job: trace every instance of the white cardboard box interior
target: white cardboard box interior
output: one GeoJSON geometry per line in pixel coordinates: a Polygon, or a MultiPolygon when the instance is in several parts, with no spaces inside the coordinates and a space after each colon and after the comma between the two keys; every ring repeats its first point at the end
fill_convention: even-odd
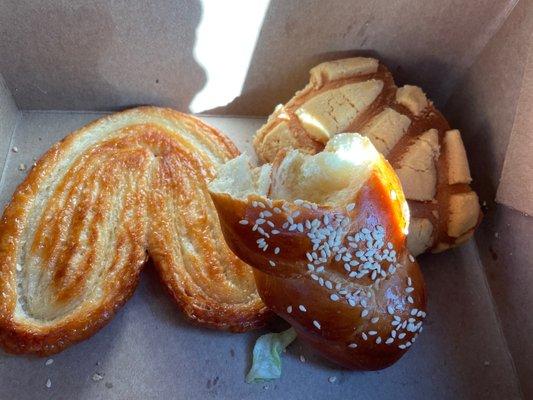
{"type": "MultiPolygon", "coordinates": [[[[533,29],[533,2],[512,0],[360,2],[356,1],[259,1],[250,6],[228,2],[221,8],[212,1],[167,1],[147,6],[143,1],[118,2],[46,1],[36,4],[27,0],[0,3],[0,70],[7,84],[0,83],[0,206],[4,206],[27,172],[18,170],[21,163],[30,166],[50,145],[75,129],[103,114],[94,110],[114,110],[137,104],[166,105],[185,111],[204,111],[221,115],[203,118],[229,135],[242,150],[251,150],[250,137],[264,119],[227,115],[267,115],[276,103],[283,102],[305,83],[310,65],[342,55],[376,54],[390,66],[399,81],[421,84],[463,134],[471,162],[474,185],[486,205],[484,221],[474,239],[462,247],[442,254],[420,256],[430,295],[430,315],[423,336],[402,360],[385,371],[366,373],[342,371],[315,356],[296,342],[283,357],[284,371],[281,380],[265,385],[246,385],[243,378],[250,361],[251,345],[260,332],[237,335],[206,330],[190,325],[177,311],[148,265],[135,295],[107,326],[90,339],[53,357],[54,363],[46,367],[44,359],[0,354],[0,398],[26,399],[45,398],[73,399],[176,398],[454,398],[533,398],[533,346],[531,342],[533,291],[533,263],[526,248],[533,236],[532,219],[518,210],[493,202],[509,144],[517,133],[516,110],[531,110],[531,104],[524,104],[522,77],[532,68],[531,33],[533,29]],[[214,59],[209,60],[197,46],[211,43],[214,59]],[[250,54],[239,61],[234,58],[250,46],[250,54]],[[100,381],[91,379],[96,372],[104,377],[100,381]],[[252,46],[240,40],[252,36],[252,46]],[[328,383],[329,376],[337,376],[336,383],[328,383]],[[302,354],[308,359],[303,365],[298,358],[302,354]],[[49,389],[44,385],[49,378],[53,385],[49,389]]],[[[519,168],[531,168],[531,159],[519,162],[519,168]]]]}

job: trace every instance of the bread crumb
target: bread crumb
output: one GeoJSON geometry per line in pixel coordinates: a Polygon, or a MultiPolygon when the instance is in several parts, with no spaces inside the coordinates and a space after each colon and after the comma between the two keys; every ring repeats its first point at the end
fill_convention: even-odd
{"type": "Polygon", "coordinates": [[[12,150],[14,153],[18,153],[19,150],[18,149],[16,146],[13,146],[12,150]]]}
{"type": "Polygon", "coordinates": [[[18,168],[21,172],[22,171],[26,170],[26,165],[24,163],[20,163],[18,168]]]}
{"type": "MultiPolygon", "coordinates": [[[[53,359],[49,359],[45,362],[45,366],[47,366],[51,365],[54,361],[53,359]]],[[[18,268],[16,269],[19,270],[18,268]]],[[[18,267],[18,263],[17,266],[18,267]]]]}
{"type": "Polygon", "coordinates": [[[103,379],[103,375],[102,375],[98,373],[94,373],[92,377],[92,380],[95,381],[99,381],[103,379]]]}
{"type": "Polygon", "coordinates": [[[48,388],[52,388],[50,387],[52,386],[51,379],[47,379],[46,383],[46,387],[48,388]]]}
{"type": "Polygon", "coordinates": [[[328,378],[329,383],[335,383],[337,380],[338,379],[334,376],[332,376],[328,378]]]}
{"type": "Polygon", "coordinates": [[[306,362],[306,358],[302,355],[300,355],[299,358],[300,362],[304,363],[306,362]]]}
{"type": "Polygon", "coordinates": [[[490,361],[486,360],[485,362],[484,360],[484,366],[487,366],[485,367],[490,366],[490,361]]]}

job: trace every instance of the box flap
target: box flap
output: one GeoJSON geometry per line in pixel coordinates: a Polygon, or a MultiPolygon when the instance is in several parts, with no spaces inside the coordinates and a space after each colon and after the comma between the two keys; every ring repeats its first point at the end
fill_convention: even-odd
{"type": "MultiPolygon", "coordinates": [[[[524,73],[521,91],[515,119],[505,159],[501,178],[496,197],[497,201],[517,210],[533,216],[533,101],[533,46],[530,45],[528,59],[524,73]]],[[[530,44],[533,36],[531,35],[530,44]]]]}

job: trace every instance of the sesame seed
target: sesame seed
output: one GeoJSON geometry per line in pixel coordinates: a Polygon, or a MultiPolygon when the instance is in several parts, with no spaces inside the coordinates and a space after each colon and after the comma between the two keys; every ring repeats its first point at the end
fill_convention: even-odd
{"type": "Polygon", "coordinates": [[[292,314],[292,307],[293,306],[289,305],[286,310],[288,311],[286,312],[290,314],[291,312],[292,314]]]}
{"type": "Polygon", "coordinates": [[[373,317],[371,320],[372,323],[377,323],[379,321],[379,317],[373,317]]]}
{"type": "Polygon", "coordinates": [[[407,333],[403,332],[399,334],[398,337],[400,340],[405,338],[406,334],[407,333]]]}
{"type": "Polygon", "coordinates": [[[298,307],[300,311],[305,312],[307,311],[306,307],[303,305],[299,305],[299,307],[298,307]]]}
{"type": "Polygon", "coordinates": [[[306,253],[306,255],[307,259],[311,262],[313,262],[313,258],[311,254],[310,253],[306,253]]]}
{"type": "Polygon", "coordinates": [[[270,260],[269,259],[269,263],[272,267],[276,266],[276,263],[274,261],[270,260]]]}
{"type": "Polygon", "coordinates": [[[392,338],[388,338],[385,342],[385,344],[389,345],[395,340],[392,338]]]}
{"type": "Polygon", "coordinates": [[[414,287],[407,287],[405,290],[406,293],[410,293],[414,291],[414,287]]]}
{"type": "Polygon", "coordinates": [[[315,274],[311,274],[311,278],[314,280],[318,280],[320,278],[315,274]]]}
{"type": "Polygon", "coordinates": [[[315,321],[314,319],[313,324],[317,329],[321,329],[321,327],[320,323],[316,320],[315,321]]]}
{"type": "Polygon", "coordinates": [[[324,271],[324,267],[322,265],[320,268],[319,266],[316,270],[316,272],[320,273],[324,271]]]}
{"type": "Polygon", "coordinates": [[[299,206],[303,204],[304,202],[304,201],[300,199],[296,199],[295,201],[294,199],[294,204],[299,206]]]}
{"type": "Polygon", "coordinates": [[[277,207],[276,207],[272,210],[274,210],[274,212],[278,214],[281,213],[281,209],[280,209],[277,207]]]}
{"type": "Polygon", "coordinates": [[[335,294],[331,294],[330,297],[330,299],[333,301],[337,301],[339,300],[339,296],[338,295],[334,293],[335,294]]]}
{"type": "Polygon", "coordinates": [[[52,384],[50,379],[47,379],[46,384],[45,384],[47,388],[51,388],[52,384]]]}
{"type": "Polygon", "coordinates": [[[411,342],[406,342],[405,345],[406,348],[410,347],[412,344],[411,342]]]}
{"type": "Polygon", "coordinates": [[[357,348],[358,344],[357,346],[357,343],[351,343],[347,346],[350,348],[357,348]]]}
{"type": "Polygon", "coordinates": [[[326,283],[325,284],[326,288],[331,289],[329,290],[333,289],[333,287],[332,283],[328,280],[324,282],[326,283]]]}
{"type": "Polygon", "coordinates": [[[263,203],[259,201],[259,202],[256,203],[260,206],[258,207],[265,208],[266,208],[264,204],[265,203],[263,203]]]}
{"type": "Polygon", "coordinates": [[[418,310],[417,308],[413,308],[410,312],[411,317],[412,316],[415,316],[416,315],[418,310]]]}
{"type": "Polygon", "coordinates": [[[346,210],[349,212],[353,211],[355,207],[355,204],[353,203],[351,203],[346,206],[346,210]]]}
{"type": "Polygon", "coordinates": [[[367,333],[371,336],[373,336],[377,335],[377,331],[373,330],[372,330],[367,333]]]}
{"type": "Polygon", "coordinates": [[[53,359],[52,359],[48,359],[47,361],[46,359],[45,366],[47,366],[51,365],[54,361],[53,359]]]}
{"type": "Polygon", "coordinates": [[[368,338],[368,337],[365,332],[362,332],[361,334],[362,338],[366,341],[368,338]]]}
{"type": "Polygon", "coordinates": [[[319,280],[320,287],[321,286],[325,285],[324,284],[324,279],[320,277],[319,280]]]}
{"type": "Polygon", "coordinates": [[[280,250],[279,246],[278,248],[277,246],[274,250],[274,254],[277,254],[275,255],[279,254],[280,250]]]}
{"type": "Polygon", "coordinates": [[[278,230],[273,230],[272,229],[271,234],[276,235],[280,233],[280,231],[278,230]]]}
{"type": "Polygon", "coordinates": [[[252,205],[255,209],[258,205],[257,201],[252,201],[252,205]]]}
{"type": "Polygon", "coordinates": [[[378,336],[376,339],[375,343],[378,344],[380,344],[382,342],[382,338],[378,336]]]}
{"type": "Polygon", "coordinates": [[[410,254],[409,255],[409,259],[411,262],[415,262],[415,261],[414,257],[410,254]]]}
{"type": "Polygon", "coordinates": [[[362,319],[363,318],[367,316],[369,312],[367,309],[364,309],[361,314],[362,319]]]}
{"type": "Polygon", "coordinates": [[[401,349],[402,349],[402,350],[406,348],[406,346],[402,344],[401,344],[397,347],[401,349]]]}
{"type": "Polygon", "coordinates": [[[299,358],[300,362],[304,363],[306,362],[306,358],[302,355],[300,355],[299,358]]]}
{"type": "Polygon", "coordinates": [[[270,221],[266,221],[267,224],[272,228],[276,227],[275,226],[274,223],[270,221]]]}
{"type": "Polygon", "coordinates": [[[332,376],[328,378],[329,383],[333,383],[336,382],[337,378],[334,376],[332,376]]]}
{"type": "Polygon", "coordinates": [[[256,224],[255,224],[252,229],[252,231],[256,231],[258,229],[258,225],[256,224]]]}
{"type": "Polygon", "coordinates": [[[268,247],[268,244],[267,244],[263,247],[263,251],[266,251],[268,247]]]}
{"type": "Polygon", "coordinates": [[[313,271],[315,270],[315,266],[312,264],[307,264],[307,267],[309,271],[313,271]]]}
{"type": "Polygon", "coordinates": [[[408,295],[407,300],[408,302],[412,304],[414,303],[414,301],[413,297],[409,296],[408,295]]]}
{"type": "Polygon", "coordinates": [[[410,277],[408,277],[407,280],[408,286],[412,286],[412,281],[410,277]]]}
{"type": "Polygon", "coordinates": [[[261,213],[266,217],[271,217],[273,215],[270,211],[266,210],[261,213]]]}
{"type": "Polygon", "coordinates": [[[22,267],[21,265],[17,263],[16,266],[16,271],[18,271],[18,272],[22,271],[22,267]]]}
{"type": "Polygon", "coordinates": [[[348,301],[349,305],[353,307],[355,307],[356,303],[354,299],[353,298],[349,298],[348,301]]]}
{"type": "Polygon", "coordinates": [[[396,338],[397,332],[396,330],[392,330],[391,332],[391,336],[392,338],[396,338]]]}
{"type": "Polygon", "coordinates": [[[248,220],[244,219],[240,221],[239,220],[239,224],[243,225],[247,225],[249,224],[248,220]]]}
{"type": "Polygon", "coordinates": [[[394,318],[396,321],[400,322],[401,320],[401,318],[400,317],[395,315],[394,318]]]}

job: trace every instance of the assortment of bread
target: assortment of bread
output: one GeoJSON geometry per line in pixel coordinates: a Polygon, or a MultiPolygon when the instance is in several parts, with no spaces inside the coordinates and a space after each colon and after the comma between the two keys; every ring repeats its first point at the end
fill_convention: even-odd
{"type": "Polygon", "coordinates": [[[348,368],[371,370],[387,367],[400,358],[417,338],[426,314],[426,293],[422,274],[414,258],[407,250],[406,235],[409,229],[408,209],[399,180],[388,162],[376,150],[369,140],[356,134],[339,134],[332,138],[321,153],[312,155],[296,150],[278,152],[272,163],[253,169],[244,155],[232,160],[221,167],[216,179],[209,186],[213,200],[219,214],[223,233],[231,249],[242,259],[255,268],[255,278],[260,295],[267,306],[290,323],[302,338],[324,356],[348,368]]]}
{"type": "Polygon", "coordinates": [[[143,266],[149,257],[174,300],[189,318],[205,326],[239,332],[262,326],[272,311],[290,323],[303,339],[326,357],[348,368],[367,370],[383,369],[398,360],[415,342],[426,316],[426,288],[415,256],[429,250],[439,252],[468,240],[481,218],[477,195],[471,190],[469,166],[460,133],[452,128],[419,87],[406,85],[398,89],[389,70],[373,58],[352,58],[322,63],[311,70],[309,84],[283,106],[279,106],[255,136],[254,146],[262,165],[254,167],[222,133],[191,116],[162,108],[142,107],[104,117],[76,131],[52,147],[36,165],[15,192],[0,221],[0,346],[12,353],[53,354],[93,334],[105,324],[133,293],[143,266]]]}
{"type": "Polygon", "coordinates": [[[439,252],[464,242],[470,238],[481,217],[477,194],[470,189],[471,177],[464,147],[458,130],[451,129],[448,123],[419,87],[408,85],[397,88],[389,70],[376,59],[357,57],[322,63],[310,70],[310,83],[283,106],[278,106],[267,122],[257,133],[254,139],[254,146],[261,162],[272,162],[279,150],[296,148],[311,154],[321,151],[330,139],[340,132],[358,132],[370,139],[374,145],[389,161],[399,177],[410,208],[411,220],[408,247],[415,256],[428,250],[439,252]]]}
{"type": "Polygon", "coordinates": [[[193,117],[167,109],[143,107],[104,117],[80,129],[53,146],[41,159],[17,189],[0,222],[0,345],[9,352],[20,353],[52,354],[88,337],[103,326],[130,296],[137,285],[141,268],[150,257],[173,298],[188,317],[206,326],[242,332],[262,325],[269,314],[257,293],[251,268],[233,254],[225,244],[216,213],[207,190],[207,181],[213,178],[217,167],[239,154],[236,147],[219,132],[193,117]]]}

